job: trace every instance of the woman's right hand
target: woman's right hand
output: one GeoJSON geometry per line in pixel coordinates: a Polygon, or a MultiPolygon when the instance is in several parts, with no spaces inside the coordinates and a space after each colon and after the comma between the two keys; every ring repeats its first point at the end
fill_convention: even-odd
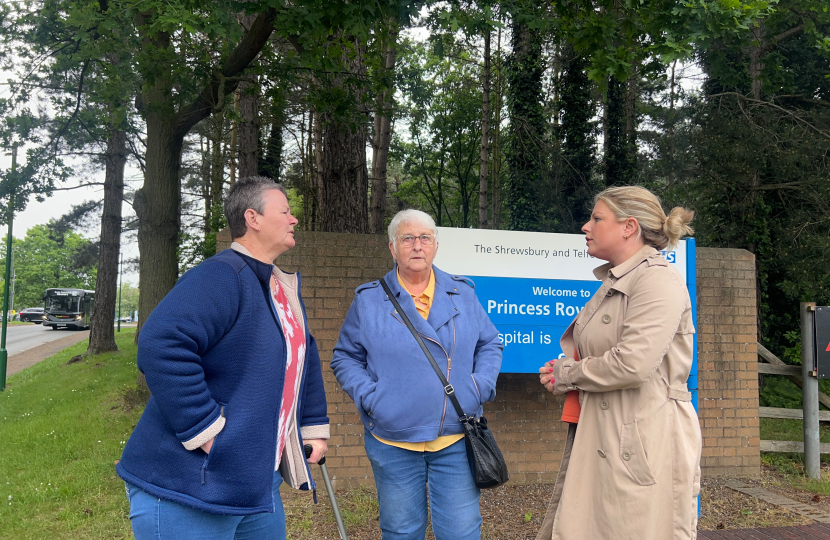
{"type": "Polygon", "coordinates": [[[553,374],[553,367],[556,361],[557,360],[551,360],[546,362],[543,367],[539,368],[540,378],[540,382],[548,391],[553,392],[553,388],[555,380],[553,374]]]}

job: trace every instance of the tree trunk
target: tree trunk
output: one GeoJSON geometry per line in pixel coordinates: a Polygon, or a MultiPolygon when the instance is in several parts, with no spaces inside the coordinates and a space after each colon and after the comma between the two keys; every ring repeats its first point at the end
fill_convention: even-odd
{"type": "MultiPolygon", "coordinates": [[[[762,22],[759,18],[754,26],[750,28],[753,44],[749,50],[749,63],[750,89],[753,100],[761,100],[762,94],[762,80],[761,76],[765,65],[763,58],[766,46],[766,33],[762,22]]],[[[745,222],[752,223],[756,221],[757,209],[759,205],[759,200],[762,196],[759,191],[761,170],[758,164],[749,173],[749,180],[750,188],[745,195],[744,207],[748,209],[747,215],[743,218],[745,222]]],[[[763,304],[760,300],[756,305],[757,335],[759,343],[763,341],[763,326],[762,322],[763,304]]],[[[763,299],[763,281],[761,273],[761,264],[757,264],[755,268],[756,280],[756,298],[763,299]]],[[[758,247],[754,241],[749,241],[746,248],[754,254],[758,255],[758,247]]]]}
{"type": "Polygon", "coordinates": [[[283,139],[284,109],[276,105],[272,107],[272,121],[267,141],[263,150],[263,157],[260,162],[259,167],[259,175],[270,178],[279,183],[281,180],[281,176],[283,156],[283,139]]]}
{"type": "Polygon", "coordinates": [[[258,175],[259,137],[259,86],[255,76],[248,76],[240,83],[238,91],[239,95],[239,113],[241,118],[238,131],[238,174],[240,179],[246,177],[258,175]]]}
{"type": "MultiPolygon", "coordinates": [[[[234,120],[231,127],[230,140],[228,145],[229,163],[229,182],[232,186],[236,182],[237,176],[237,153],[239,124],[238,121],[234,120]]],[[[234,94],[234,106],[236,111],[239,112],[239,98],[238,94],[234,94]]]]}
{"type": "Polygon", "coordinates": [[[592,121],[595,111],[591,96],[593,85],[587,76],[588,60],[570,45],[565,45],[562,49],[562,76],[560,80],[560,98],[559,107],[561,118],[559,130],[562,155],[565,161],[563,165],[563,181],[557,203],[561,226],[557,228],[557,232],[566,233],[577,233],[590,216],[592,199],[595,193],[601,189],[601,184],[594,179],[593,171],[594,163],[594,141],[592,121]]]}
{"type": "Polygon", "coordinates": [[[331,113],[323,113],[321,117],[323,135],[322,176],[322,194],[320,200],[321,224],[320,231],[329,232],[368,233],[367,195],[368,191],[368,176],[365,141],[367,140],[368,131],[365,123],[356,122],[352,125],[335,121],[331,113]]]}
{"type": "Polygon", "coordinates": [[[313,174],[314,184],[315,202],[313,212],[313,230],[321,230],[321,203],[323,195],[323,131],[320,124],[321,120],[321,116],[317,111],[313,111],[310,120],[312,124],[315,169],[313,174]]]}
{"type": "Polygon", "coordinates": [[[625,99],[625,117],[626,121],[625,130],[625,138],[627,162],[630,168],[631,182],[636,184],[637,154],[637,126],[638,128],[636,106],[639,93],[638,74],[639,68],[635,65],[627,81],[625,99]]]}
{"type": "Polygon", "coordinates": [[[492,205],[491,216],[492,229],[498,230],[500,225],[501,207],[501,197],[500,188],[502,155],[501,148],[501,129],[503,94],[501,52],[501,27],[498,28],[497,35],[497,58],[496,81],[496,98],[494,120],[492,152],[492,161],[493,159],[491,186],[492,191],[491,200],[492,205]]]}
{"type": "Polygon", "coordinates": [[[136,192],[134,204],[139,223],[138,236],[140,256],[139,279],[141,293],[139,303],[139,330],[158,304],[176,283],[178,276],[178,244],[180,205],[180,157],[183,138],[174,134],[172,127],[166,119],[154,112],[147,115],[147,146],[145,160],[145,179],[143,187],[136,192]]]}
{"type": "Polygon", "coordinates": [[[370,220],[371,218],[370,232],[378,234],[383,233],[386,211],[387,181],[387,167],[391,133],[392,95],[394,91],[394,79],[393,74],[396,58],[397,23],[393,18],[389,23],[390,31],[388,37],[389,41],[384,54],[384,76],[387,82],[378,100],[378,110],[375,111],[371,190],[371,199],[370,203],[371,211],[370,220]]]}
{"type": "Polygon", "coordinates": [[[615,77],[611,77],[608,82],[604,115],[604,137],[605,143],[604,154],[605,182],[607,186],[635,184],[634,169],[630,159],[630,143],[626,134],[626,93],[627,84],[619,80],[615,77]]]}
{"type": "Polygon", "coordinates": [[[224,114],[221,113],[214,116],[215,127],[214,131],[213,152],[211,158],[210,192],[211,194],[211,214],[210,231],[215,234],[219,229],[220,216],[224,215],[223,204],[223,196],[224,174],[222,143],[224,136],[224,114]]]}
{"type": "Polygon", "coordinates": [[[509,183],[510,229],[531,231],[539,229],[539,216],[543,211],[538,205],[537,189],[544,176],[544,154],[542,146],[545,124],[541,102],[543,93],[542,84],[543,67],[542,60],[542,40],[539,32],[514,18],[513,25],[513,51],[509,66],[508,104],[510,115],[511,134],[508,158],[509,168],[509,183]]]}
{"type": "MultiPolygon", "coordinates": [[[[237,90],[238,102],[238,109],[240,117],[238,136],[238,173],[240,178],[259,175],[258,159],[259,155],[259,95],[260,91],[257,76],[253,74],[247,74],[241,81],[237,90]]],[[[247,33],[256,19],[256,15],[240,12],[237,16],[239,22],[243,29],[247,33]]],[[[255,60],[252,65],[256,64],[255,60]]]]}
{"type": "Polygon", "coordinates": [[[200,173],[201,180],[200,185],[202,195],[204,202],[205,214],[203,222],[203,236],[205,245],[209,240],[211,231],[212,213],[213,205],[211,191],[211,158],[213,154],[211,138],[200,137],[201,168],[200,173]]]}
{"type": "Polygon", "coordinates": [[[126,135],[125,131],[115,130],[110,132],[110,137],[107,145],[103,211],[101,229],[99,259],[96,286],[96,307],[91,318],[88,354],[96,355],[105,352],[117,350],[114,335],[113,319],[112,315],[115,311],[117,293],[123,195],[124,181],[124,171],[127,158],[126,135]]]}
{"type": "Polygon", "coordinates": [[[482,117],[479,184],[478,227],[482,229],[488,228],[488,175],[490,124],[490,79],[491,75],[490,56],[490,49],[491,33],[489,27],[484,34],[484,61],[482,78],[483,86],[482,117]]]}
{"type": "Polygon", "coordinates": [[[666,124],[667,152],[668,162],[668,174],[670,181],[671,186],[677,181],[677,176],[675,163],[674,138],[675,114],[676,70],[676,60],[671,63],[669,106],[669,111],[666,124]]]}

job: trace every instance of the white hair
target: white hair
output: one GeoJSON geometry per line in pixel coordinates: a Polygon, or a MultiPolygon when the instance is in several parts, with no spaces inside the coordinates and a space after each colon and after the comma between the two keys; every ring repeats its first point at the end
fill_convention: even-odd
{"type": "Polygon", "coordinates": [[[438,234],[437,228],[434,221],[430,215],[422,211],[413,209],[407,209],[398,212],[392,219],[388,227],[388,235],[390,243],[394,245],[400,226],[405,223],[412,225],[416,224],[421,225],[431,230],[435,236],[437,242],[438,234]]]}

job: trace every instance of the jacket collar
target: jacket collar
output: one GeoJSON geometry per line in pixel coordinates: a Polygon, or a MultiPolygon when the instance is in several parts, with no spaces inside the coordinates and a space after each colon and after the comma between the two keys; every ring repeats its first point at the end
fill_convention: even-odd
{"type": "MultiPolygon", "coordinates": [[[[659,252],[653,247],[646,245],[635,253],[634,255],[616,267],[612,266],[611,263],[607,263],[593,270],[594,275],[597,279],[601,280],[610,275],[617,279],[622,277],[638,266],[644,261],[651,259],[656,255],[659,256],[659,252]]],[[[660,264],[659,261],[649,261],[649,264],[660,264]]]]}
{"type": "Polygon", "coordinates": [[[411,297],[400,285],[397,278],[397,264],[384,278],[387,284],[414,326],[419,332],[434,339],[438,337],[436,331],[459,313],[450,296],[458,295],[457,285],[450,276],[433,265],[433,271],[435,275],[435,293],[427,320],[425,321],[417,311],[411,297]]]}
{"type": "Polygon", "coordinates": [[[246,248],[237,242],[233,242],[231,245],[231,249],[244,260],[254,272],[260,282],[270,286],[270,281],[273,271],[275,265],[264,263],[254,258],[246,248]]]}

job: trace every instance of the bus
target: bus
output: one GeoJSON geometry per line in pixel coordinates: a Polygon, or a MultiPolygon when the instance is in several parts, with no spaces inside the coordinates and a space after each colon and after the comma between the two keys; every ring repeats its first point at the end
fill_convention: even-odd
{"type": "Polygon", "coordinates": [[[53,331],[62,328],[70,328],[78,330],[89,329],[95,301],[95,291],[72,288],[48,288],[43,298],[45,305],[45,318],[42,323],[44,327],[50,327],[53,331]]]}

